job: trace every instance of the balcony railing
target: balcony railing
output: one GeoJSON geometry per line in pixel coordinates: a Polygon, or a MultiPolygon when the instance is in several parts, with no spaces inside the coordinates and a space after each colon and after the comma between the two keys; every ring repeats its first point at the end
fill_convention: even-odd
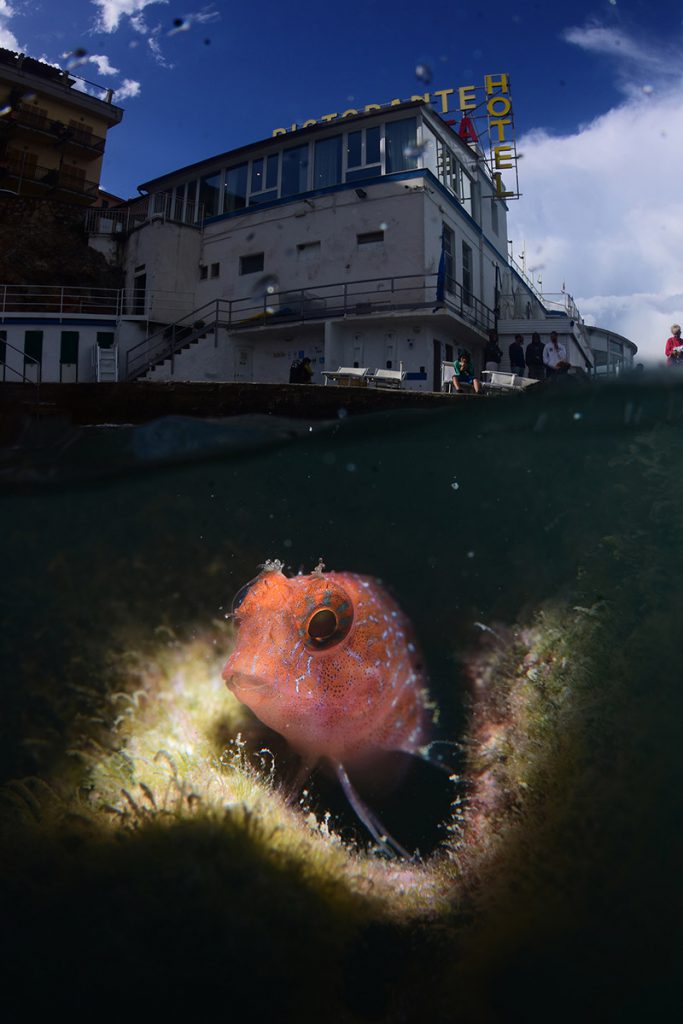
{"type": "Polygon", "coordinates": [[[6,161],[4,165],[0,165],[0,183],[3,188],[12,187],[16,192],[21,193],[22,187],[26,184],[39,187],[46,192],[62,191],[95,198],[98,194],[99,186],[97,182],[89,181],[66,168],[47,168],[26,162],[22,165],[20,161],[6,161]]]}
{"type": "Polygon", "coordinates": [[[141,319],[167,322],[178,316],[192,304],[192,295],[188,293],[140,289],[117,289],[38,285],[0,285],[0,319],[16,313],[31,313],[63,317],[75,315],[122,317],[137,317],[141,319]]]}
{"type": "Polygon", "coordinates": [[[297,290],[276,291],[266,284],[259,294],[236,299],[217,299],[197,308],[135,345],[127,352],[125,376],[129,379],[138,377],[208,333],[212,333],[216,345],[219,328],[241,332],[277,326],[353,316],[422,311],[449,312],[482,331],[495,327],[495,312],[454,281],[442,293],[440,277],[436,274],[420,274],[348,282],[297,290]]]}

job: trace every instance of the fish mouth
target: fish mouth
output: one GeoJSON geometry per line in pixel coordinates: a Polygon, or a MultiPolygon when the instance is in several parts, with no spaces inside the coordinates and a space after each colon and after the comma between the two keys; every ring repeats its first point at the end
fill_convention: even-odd
{"type": "Polygon", "coordinates": [[[222,675],[228,689],[236,695],[240,693],[250,693],[263,691],[271,687],[270,683],[261,677],[245,673],[228,671],[222,675]]]}

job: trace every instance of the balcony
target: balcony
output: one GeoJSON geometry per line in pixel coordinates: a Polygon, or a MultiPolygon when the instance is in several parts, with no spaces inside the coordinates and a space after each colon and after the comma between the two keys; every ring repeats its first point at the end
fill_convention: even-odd
{"type": "Polygon", "coordinates": [[[1,138],[12,134],[40,135],[43,140],[49,140],[67,152],[93,159],[101,157],[105,148],[105,138],[96,135],[89,130],[75,124],[69,125],[49,117],[46,111],[41,108],[20,105],[14,108],[0,119],[1,138]]]}
{"type": "Polygon", "coordinates": [[[28,160],[5,159],[0,165],[0,187],[22,194],[50,194],[55,193],[93,200],[98,197],[99,182],[87,180],[83,174],[78,173],[79,169],[42,167],[28,160]]]}

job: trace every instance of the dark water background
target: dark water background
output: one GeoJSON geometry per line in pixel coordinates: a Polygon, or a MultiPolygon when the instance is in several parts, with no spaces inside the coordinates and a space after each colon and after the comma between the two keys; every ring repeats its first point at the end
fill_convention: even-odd
{"type": "MultiPolygon", "coordinates": [[[[643,790],[633,795],[634,816],[649,806],[643,825],[661,855],[681,851],[680,803],[671,805],[681,779],[680,644],[683,386],[674,375],[642,375],[584,388],[570,384],[535,395],[454,403],[453,409],[345,416],[343,406],[330,422],[274,421],[259,417],[213,422],[170,418],[140,427],[80,428],[46,423],[26,438],[20,451],[6,452],[0,470],[0,534],[3,538],[3,721],[0,772],[3,779],[51,772],[61,761],[73,701],[65,692],[71,684],[93,687],[105,675],[125,625],[142,639],[164,625],[182,639],[228,610],[233,596],[267,558],[281,558],[292,572],[311,570],[322,555],[327,569],[359,572],[383,579],[411,618],[425,653],[434,694],[442,707],[443,735],[456,735],[463,722],[461,655],[477,647],[482,625],[525,623],[546,601],[617,602],[630,639],[641,621],[666,623],[667,643],[644,636],[631,686],[654,689],[656,705],[634,757],[642,757],[643,790]],[[671,782],[653,793],[647,778],[671,782]]],[[[671,989],[677,950],[664,942],[656,962],[645,965],[660,1008],[671,989]]],[[[497,979],[517,993],[518,1007],[493,1019],[524,1019],[520,986],[534,984],[534,966],[525,964],[512,978],[497,979]]],[[[632,865],[628,886],[655,886],[654,861],[644,856],[632,865]]],[[[657,909],[646,923],[646,898],[634,926],[658,934],[657,909]]],[[[558,986],[573,952],[566,948],[555,962],[558,986]]],[[[619,962],[603,950],[608,973],[619,969],[619,962]]],[[[671,901],[679,899],[671,878],[671,901]]]]}

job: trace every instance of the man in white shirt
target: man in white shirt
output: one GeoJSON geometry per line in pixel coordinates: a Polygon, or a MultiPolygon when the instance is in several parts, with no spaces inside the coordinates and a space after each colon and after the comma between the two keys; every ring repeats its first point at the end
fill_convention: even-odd
{"type": "MultiPolygon", "coordinates": [[[[566,348],[558,339],[558,334],[554,330],[550,335],[550,341],[545,345],[543,353],[543,361],[546,371],[546,376],[551,376],[558,371],[558,364],[568,364],[566,348]]],[[[565,367],[559,367],[560,370],[565,367]]]]}

